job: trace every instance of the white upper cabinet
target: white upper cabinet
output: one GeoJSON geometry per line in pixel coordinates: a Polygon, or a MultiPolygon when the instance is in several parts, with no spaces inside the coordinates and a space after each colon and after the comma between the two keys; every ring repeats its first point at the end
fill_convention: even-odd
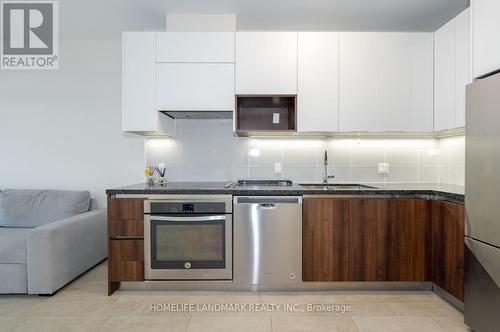
{"type": "Polygon", "coordinates": [[[331,132],[338,131],[339,100],[338,96],[339,82],[339,33],[333,32],[298,32],[298,89],[297,106],[298,118],[297,123],[299,132],[312,132],[316,131],[331,132]]]}
{"type": "Polygon", "coordinates": [[[455,127],[455,77],[456,73],[455,44],[455,21],[452,20],[435,32],[435,104],[434,127],[436,131],[455,127]]]}
{"type": "Polygon", "coordinates": [[[433,132],[433,82],[434,78],[433,71],[433,38],[432,33],[380,33],[380,106],[379,131],[386,131],[433,132]]]}
{"type": "Polygon", "coordinates": [[[379,131],[407,131],[411,129],[411,45],[410,34],[406,33],[381,33],[379,37],[380,41],[380,96],[379,131]]]}
{"type": "Polygon", "coordinates": [[[429,33],[380,33],[380,103],[379,130],[388,132],[393,131],[424,132],[433,132],[433,35],[429,33]]]}
{"type": "Polygon", "coordinates": [[[173,120],[157,111],[155,100],[155,70],[155,33],[135,32],[124,32],[122,36],[122,125],[123,131],[145,134],[163,134],[168,135],[174,132],[174,125],[173,120]]]}
{"type": "Polygon", "coordinates": [[[161,110],[182,111],[234,111],[234,71],[235,33],[229,32],[162,32],[157,34],[156,51],[157,74],[156,95],[157,108],[161,110]]]}
{"type": "Polygon", "coordinates": [[[340,42],[340,82],[339,105],[340,131],[397,132],[401,131],[412,132],[428,132],[433,131],[433,33],[341,33],[340,42]]]}
{"type": "Polygon", "coordinates": [[[471,82],[470,39],[470,21],[469,17],[470,11],[466,10],[441,28],[435,32],[435,89],[434,122],[434,130],[438,131],[465,126],[465,86],[471,82]]]}
{"type": "Polygon", "coordinates": [[[235,33],[229,32],[157,32],[156,57],[156,62],[179,62],[183,63],[196,62],[205,62],[212,63],[227,62],[234,63],[235,41],[235,33]]]}
{"type": "Polygon", "coordinates": [[[379,66],[380,64],[380,45],[378,33],[340,33],[340,45],[339,106],[339,127],[340,131],[378,131],[380,96],[379,92],[380,82],[379,66]]]}
{"type": "Polygon", "coordinates": [[[159,110],[196,111],[233,111],[235,103],[234,98],[234,64],[230,63],[157,63],[157,105],[159,110]]]}
{"type": "Polygon", "coordinates": [[[414,132],[432,132],[434,127],[434,38],[433,33],[410,33],[411,73],[411,80],[410,84],[411,88],[411,118],[409,131],[414,132]]]}
{"type": "Polygon", "coordinates": [[[500,9],[500,1],[496,0],[476,0],[471,1],[473,8],[473,19],[474,61],[474,77],[479,77],[490,73],[500,69],[500,44],[499,40],[500,30],[500,21],[499,17],[500,9]]]}
{"type": "Polygon", "coordinates": [[[236,32],[236,69],[235,86],[236,94],[269,94],[273,95],[286,94],[297,94],[297,32],[236,32]]]}
{"type": "Polygon", "coordinates": [[[158,111],[235,111],[235,95],[297,95],[297,129],[298,133],[317,132],[422,132],[436,131],[464,126],[465,102],[465,85],[471,81],[470,32],[470,19],[468,10],[434,33],[328,32],[134,32],[123,34],[123,131],[158,134],[172,131],[172,120],[158,111]]]}
{"type": "Polygon", "coordinates": [[[456,37],[456,59],[455,64],[456,80],[455,84],[456,94],[455,127],[461,127],[465,126],[466,91],[466,85],[472,82],[472,72],[471,49],[471,24],[470,9],[466,10],[456,17],[455,21],[456,37]]]}

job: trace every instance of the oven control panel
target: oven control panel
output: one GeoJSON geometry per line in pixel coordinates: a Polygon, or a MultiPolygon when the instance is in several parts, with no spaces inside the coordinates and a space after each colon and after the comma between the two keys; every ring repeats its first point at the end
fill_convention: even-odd
{"type": "Polygon", "coordinates": [[[226,203],[222,202],[151,202],[150,209],[149,213],[154,214],[175,214],[179,213],[184,214],[191,214],[189,213],[198,214],[203,213],[207,214],[218,213],[226,214],[226,203]]]}
{"type": "Polygon", "coordinates": [[[182,208],[183,212],[187,213],[191,212],[192,214],[194,211],[194,204],[192,203],[184,203],[186,204],[182,204],[182,208]]]}

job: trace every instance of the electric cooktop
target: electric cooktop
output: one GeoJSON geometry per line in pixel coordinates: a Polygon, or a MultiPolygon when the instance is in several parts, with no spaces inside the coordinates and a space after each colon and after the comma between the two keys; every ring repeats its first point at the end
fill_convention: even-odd
{"type": "Polygon", "coordinates": [[[288,180],[238,180],[235,186],[235,189],[249,190],[272,189],[282,189],[286,188],[290,189],[293,185],[292,181],[288,180]]]}

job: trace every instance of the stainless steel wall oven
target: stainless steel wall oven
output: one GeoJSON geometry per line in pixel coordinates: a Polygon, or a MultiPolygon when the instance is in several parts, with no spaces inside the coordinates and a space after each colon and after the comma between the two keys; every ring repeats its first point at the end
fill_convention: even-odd
{"type": "Polygon", "coordinates": [[[145,280],[232,280],[233,252],[233,229],[232,204],[230,196],[192,196],[164,199],[153,199],[145,200],[144,206],[145,236],[145,280]]]}

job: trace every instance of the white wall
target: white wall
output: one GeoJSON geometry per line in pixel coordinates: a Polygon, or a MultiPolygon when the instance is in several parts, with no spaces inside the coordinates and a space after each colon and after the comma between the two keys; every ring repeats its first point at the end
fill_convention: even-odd
{"type": "Polygon", "coordinates": [[[391,182],[464,184],[464,141],[463,137],[449,138],[440,140],[430,139],[319,139],[240,138],[232,135],[232,120],[181,120],[177,125],[177,139],[155,138],[148,139],[146,145],[146,162],[153,164],[164,161],[168,166],[167,177],[170,181],[224,181],[241,179],[276,178],[285,178],[300,182],[318,182],[322,181],[323,150],[328,149],[330,162],[335,168],[329,171],[337,176],[332,182],[391,182]],[[386,175],[377,174],[377,165],[380,161],[390,163],[391,174],[386,175]],[[274,163],[281,163],[283,170],[281,175],[274,174],[274,163]]]}
{"type": "Polygon", "coordinates": [[[55,71],[0,71],[0,189],[15,188],[40,188],[90,190],[93,197],[97,198],[101,207],[105,204],[105,188],[141,182],[144,163],[144,139],[138,136],[124,134],[121,130],[121,40],[79,41],[61,40],[60,45],[60,69],[55,71]]]}
{"type": "Polygon", "coordinates": [[[224,31],[228,32],[232,32],[236,31],[236,23],[237,19],[235,14],[213,14],[209,15],[187,14],[170,14],[166,13],[166,31],[197,32],[202,31],[207,32],[211,31],[220,32],[224,31]]]}

